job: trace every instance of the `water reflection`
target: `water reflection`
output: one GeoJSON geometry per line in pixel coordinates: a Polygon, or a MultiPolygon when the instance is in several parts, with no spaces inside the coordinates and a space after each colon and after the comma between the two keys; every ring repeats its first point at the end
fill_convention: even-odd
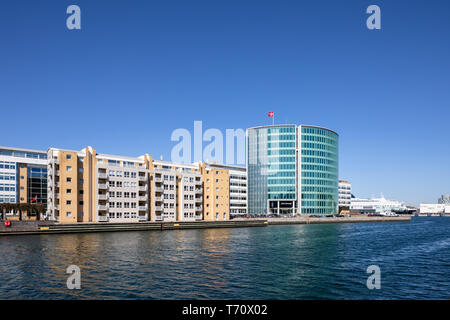
{"type": "Polygon", "coordinates": [[[0,299],[173,299],[302,299],[329,298],[333,299],[352,298],[400,298],[408,292],[414,298],[449,298],[449,281],[446,272],[450,258],[448,233],[449,219],[432,218],[431,222],[425,220],[408,223],[273,226],[264,228],[247,228],[103,233],[0,237],[0,272],[9,276],[0,283],[0,299]],[[376,292],[367,290],[365,268],[376,261],[384,271],[383,290],[376,292]],[[68,290],[66,286],[66,268],[73,263],[81,268],[82,290],[68,290]]]}

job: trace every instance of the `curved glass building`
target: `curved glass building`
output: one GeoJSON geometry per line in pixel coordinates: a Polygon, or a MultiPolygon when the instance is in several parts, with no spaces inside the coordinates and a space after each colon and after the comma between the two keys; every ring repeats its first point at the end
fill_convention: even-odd
{"type": "Polygon", "coordinates": [[[338,210],[338,134],[330,129],[313,126],[279,125],[247,128],[247,182],[248,212],[255,215],[275,213],[280,214],[337,214],[338,210]]]}

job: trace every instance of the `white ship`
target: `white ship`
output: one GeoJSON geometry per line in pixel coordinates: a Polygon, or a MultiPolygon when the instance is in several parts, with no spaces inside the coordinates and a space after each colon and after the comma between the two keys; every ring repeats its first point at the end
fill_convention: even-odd
{"type": "Polygon", "coordinates": [[[394,200],[389,200],[384,198],[384,195],[379,198],[364,199],[362,198],[351,198],[350,211],[351,213],[370,214],[374,215],[387,216],[398,216],[397,212],[405,212],[408,210],[404,203],[394,200]]]}

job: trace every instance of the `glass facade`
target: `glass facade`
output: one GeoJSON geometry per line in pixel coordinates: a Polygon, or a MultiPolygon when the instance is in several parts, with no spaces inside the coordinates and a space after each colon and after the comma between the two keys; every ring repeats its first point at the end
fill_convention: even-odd
{"type": "Polygon", "coordinates": [[[330,130],[322,128],[306,126],[301,126],[301,157],[300,161],[301,165],[301,213],[314,214],[338,214],[338,135],[334,132],[330,130]]]}
{"type": "Polygon", "coordinates": [[[32,203],[43,203],[46,211],[47,207],[47,168],[34,167],[30,166],[27,169],[27,174],[28,178],[27,183],[27,202],[31,204],[32,203]],[[37,201],[32,202],[34,197],[37,197],[37,201]]]}
{"type": "Polygon", "coordinates": [[[261,127],[247,129],[247,169],[248,213],[254,215],[275,213],[280,214],[300,213],[309,214],[338,214],[338,134],[328,129],[313,126],[278,125],[261,127]]]}
{"type": "Polygon", "coordinates": [[[274,126],[254,128],[248,130],[247,143],[247,160],[248,210],[250,214],[265,214],[273,212],[278,212],[279,209],[283,211],[293,211],[296,203],[297,197],[296,160],[297,162],[296,147],[296,140],[297,131],[294,125],[287,126],[274,126]]]}

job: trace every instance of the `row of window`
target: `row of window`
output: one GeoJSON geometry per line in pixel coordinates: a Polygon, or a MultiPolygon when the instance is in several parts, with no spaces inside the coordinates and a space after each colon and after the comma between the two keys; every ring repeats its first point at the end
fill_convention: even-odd
{"type": "Polygon", "coordinates": [[[137,197],[137,193],[135,192],[128,192],[114,191],[110,191],[109,194],[110,197],[116,197],[121,198],[123,194],[124,199],[125,198],[133,198],[133,199],[137,197]]]}
{"type": "Polygon", "coordinates": [[[15,181],[15,174],[10,174],[0,173],[0,180],[15,181]]]}
{"type": "Polygon", "coordinates": [[[137,208],[137,204],[134,202],[109,202],[109,208],[122,208],[122,206],[123,204],[123,208],[137,208]]]}
{"type": "Polygon", "coordinates": [[[337,166],[337,161],[333,160],[320,158],[308,157],[302,157],[302,162],[305,163],[309,163],[324,164],[328,165],[337,166]]]}
{"type": "Polygon", "coordinates": [[[270,141],[280,141],[291,140],[295,140],[296,136],[294,135],[278,134],[274,134],[272,135],[268,135],[267,140],[270,141]]]}
{"type": "Polygon", "coordinates": [[[296,129],[295,125],[290,127],[272,127],[267,129],[267,133],[269,134],[280,133],[295,133],[296,129]]]}
{"type": "Polygon", "coordinates": [[[108,174],[112,177],[121,177],[123,176],[125,178],[135,178],[137,177],[137,173],[135,172],[123,171],[125,172],[118,170],[109,170],[108,174]]]}
{"type": "Polygon", "coordinates": [[[0,155],[10,156],[17,157],[25,158],[38,159],[47,159],[47,154],[41,153],[28,152],[9,150],[0,150],[0,155]]]}
{"type": "Polygon", "coordinates": [[[120,181],[111,181],[113,180],[109,181],[109,186],[112,187],[118,187],[133,188],[137,187],[137,182],[132,182],[124,181],[126,182],[120,181]]]}
{"type": "Polygon", "coordinates": [[[125,213],[119,212],[109,212],[108,214],[109,218],[115,219],[119,219],[123,218],[126,219],[130,218],[131,219],[135,219],[138,217],[136,212],[123,212],[125,213]]]}
{"type": "Polygon", "coordinates": [[[307,185],[312,185],[333,186],[337,187],[337,182],[335,181],[330,180],[312,179],[302,179],[302,184],[307,185]]]}
{"type": "Polygon", "coordinates": [[[337,175],[328,173],[318,172],[303,171],[302,173],[302,177],[317,178],[323,178],[336,180],[337,179],[337,175]]]}
{"type": "Polygon", "coordinates": [[[303,142],[302,143],[302,149],[306,148],[311,149],[315,149],[324,150],[332,152],[337,153],[337,147],[319,143],[303,142]]]}
{"type": "Polygon", "coordinates": [[[302,135],[302,141],[308,141],[324,143],[334,146],[337,146],[337,140],[320,136],[302,135]]]}
{"type": "Polygon", "coordinates": [[[332,138],[336,138],[337,136],[337,134],[328,130],[319,128],[309,127],[302,127],[302,133],[313,134],[322,136],[326,136],[332,138]]]}
{"type": "Polygon", "coordinates": [[[16,190],[15,185],[5,184],[0,184],[0,191],[10,191],[14,192],[16,190]]]}

